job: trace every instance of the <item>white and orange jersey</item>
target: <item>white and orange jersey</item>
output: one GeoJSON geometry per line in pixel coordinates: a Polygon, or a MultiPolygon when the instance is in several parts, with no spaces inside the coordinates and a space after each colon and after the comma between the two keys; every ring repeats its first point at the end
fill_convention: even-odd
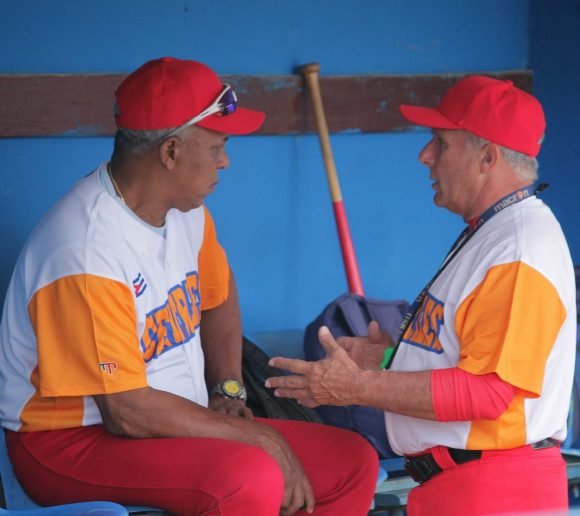
{"type": "Polygon", "coordinates": [[[201,311],[221,305],[228,297],[229,269],[224,251],[217,241],[213,222],[206,208],[202,207],[183,213],[173,209],[167,213],[164,232],[156,231],[132,215],[105,189],[106,164],[102,164],[96,171],[79,182],[41,221],[23,248],[8,289],[0,330],[0,419],[3,427],[17,431],[51,430],[102,423],[93,395],[114,393],[148,386],[170,392],[207,407],[208,396],[204,378],[204,360],[199,333],[201,311]]]}
{"type": "Polygon", "coordinates": [[[392,365],[394,371],[416,371],[456,367],[477,375],[495,372],[499,377],[517,388],[515,399],[499,419],[461,422],[441,422],[425,420],[389,413],[385,415],[389,442],[398,454],[414,454],[438,445],[463,449],[486,450],[507,449],[539,441],[549,437],[564,441],[574,372],[576,328],[575,279],[569,250],[559,224],[547,206],[534,196],[503,210],[486,222],[465,245],[434,282],[414,319],[406,330],[392,365]]]}

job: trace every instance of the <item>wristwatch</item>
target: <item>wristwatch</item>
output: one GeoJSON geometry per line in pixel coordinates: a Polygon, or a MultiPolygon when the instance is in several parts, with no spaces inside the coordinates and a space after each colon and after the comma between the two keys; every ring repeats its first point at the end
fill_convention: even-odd
{"type": "Polygon", "coordinates": [[[245,402],[247,398],[247,393],[245,388],[243,384],[234,379],[225,379],[217,384],[210,392],[210,397],[216,394],[220,395],[233,400],[240,400],[245,402]]]}

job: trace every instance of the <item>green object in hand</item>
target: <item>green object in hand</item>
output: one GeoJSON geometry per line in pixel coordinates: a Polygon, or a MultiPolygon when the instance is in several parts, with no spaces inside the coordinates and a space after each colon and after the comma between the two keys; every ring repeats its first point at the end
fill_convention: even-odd
{"type": "Polygon", "coordinates": [[[394,352],[395,347],[390,347],[385,349],[384,353],[384,357],[380,365],[379,366],[380,369],[384,369],[386,367],[390,360],[394,352]]]}

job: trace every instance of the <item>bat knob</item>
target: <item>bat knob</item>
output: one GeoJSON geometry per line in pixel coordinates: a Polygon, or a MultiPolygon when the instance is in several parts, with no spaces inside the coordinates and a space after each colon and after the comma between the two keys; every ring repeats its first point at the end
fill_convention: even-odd
{"type": "Polygon", "coordinates": [[[300,70],[302,74],[316,74],[318,73],[320,69],[320,65],[317,63],[311,63],[301,66],[300,70]]]}

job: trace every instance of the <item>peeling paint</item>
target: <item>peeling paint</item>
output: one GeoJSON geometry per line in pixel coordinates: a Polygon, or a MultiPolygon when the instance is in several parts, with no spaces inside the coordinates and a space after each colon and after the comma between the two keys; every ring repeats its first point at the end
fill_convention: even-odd
{"type": "Polygon", "coordinates": [[[234,88],[237,95],[247,95],[249,90],[248,89],[244,84],[240,83],[236,83],[234,88]]]}
{"type": "Polygon", "coordinates": [[[94,136],[99,136],[106,135],[107,131],[101,127],[88,125],[81,125],[76,127],[57,134],[54,136],[61,137],[71,137],[94,136]]]}
{"type": "Polygon", "coordinates": [[[362,132],[360,128],[347,128],[347,129],[339,131],[335,134],[362,134],[362,132]]]}
{"type": "Polygon", "coordinates": [[[295,80],[283,77],[269,83],[267,89],[273,91],[281,89],[290,88],[295,88],[295,80]]]}

